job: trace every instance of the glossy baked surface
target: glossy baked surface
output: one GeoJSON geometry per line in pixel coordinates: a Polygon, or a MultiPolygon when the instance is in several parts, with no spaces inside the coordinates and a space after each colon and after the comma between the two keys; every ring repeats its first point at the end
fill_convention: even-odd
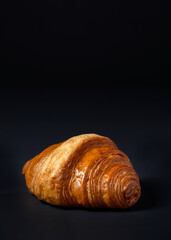
{"type": "Polygon", "coordinates": [[[126,208],[135,204],[139,199],[141,192],[141,188],[139,178],[132,165],[128,157],[121,151],[117,147],[111,139],[95,134],[85,134],[73,137],[64,142],[50,146],[41,153],[26,163],[23,168],[22,172],[25,176],[27,186],[30,192],[35,195],[39,199],[54,205],[74,207],[76,206],[102,208],[126,208]]]}

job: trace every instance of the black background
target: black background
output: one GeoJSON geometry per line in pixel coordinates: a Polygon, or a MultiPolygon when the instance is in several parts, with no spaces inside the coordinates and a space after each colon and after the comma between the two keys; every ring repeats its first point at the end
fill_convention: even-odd
{"type": "Polygon", "coordinates": [[[125,87],[113,87],[108,88],[100,87],[84,88],[68,87],[59,87],[57,88],[1,88],[0,95],[1,116],[0,121],[0,157],[1,161],[0,176],[0,205],[1,219],[0,229],[1,239],[105,239],[111,238],[122,239],[170,239],[170,168],[171,116],[170,106],[171,98],[169,88],[125,87]],[[142,188],[142,195],[138,203],[129,209],[123,211],[103,210],[65,209],[48,205],[41,202],[29,193],[26,187],[24,177],[21,173],[24,163],[52,144],[65,140],[75,135],[92,132],[107,136],[114,140],[118,147],[129,156],[137,173],[139,174],[142,188]]]}
{"type": "Polygon", "coordinates": [[[86,86],[87,80],[93,77],[97,82],[102,75],[105,80],[110,78],[116,84],[120,80],[124,80],[128,84],[134,81],[141,83],[152,83],[156,84],[158,76],[161,83],[170,76],[168,57],[170,60],[170,9],[166,0],[160,1],[130,1],[126,0],[114,1],[105,1],[52,0],[46,1],[34,0],[22,0],[14,1],[8,0],[0,2],[0,18],[1,32],[0,45],[1,77],[3,84],[10,80],[15,80],[13,84],[18,80],[22,80],[21,84],[26,84],[31,82],[43,84],[44,79],[47,87],[50,83],[51,79],[62,82],[64,77],[70,81],[78,75],[79,79],[83,81],[85,75],[88,76],[84,82],[86,86]]]}
{"type": "Polygon", "coordinates": [[[0,1],[0,21],[1,32],[0,43],[0,75],[1,85],[7,84],[7,88],[0,88],[0,211],[0,239],[7,239],[118,239],[170,239],[170,178],[171,156],[170,152],[171,132],[171,113],[170,108],[171,100],[170,89],[164,82],[170,78],[168,73],[170,44],[169,34],[170,24],[170,12],[166,1],[106,1],[90,2],[85,0],[81,1],[57,1],[53,0],[45,1],[21,1],[0,1]],[[67,139],[75,135],[92,132],[110,137],[130,158],[141,180],[142,195],[138,203],[131,208],[124,211],[101,211],[74,209],[66,209],[50,206],[39,201],[29,193],[26,187],[24,178],[21,174],[24,163],[50,145],[67,139]]]}

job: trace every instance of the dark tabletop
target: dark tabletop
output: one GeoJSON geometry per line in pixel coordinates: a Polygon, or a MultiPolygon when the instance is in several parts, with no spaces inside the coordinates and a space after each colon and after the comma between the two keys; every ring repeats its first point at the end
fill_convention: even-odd
{"type": "Polygon", "coordinates": [[[170,109],[171,97],[169,88],[133,87],[121,87],[105,88],[101,86],[89,88],[64,87],[56,88],[4,88],[0,90],[0,159],[1,163],[0,172],[0,239],[108,239],[171,239],[170,228],[170,190],[171,186],[170,181],[171,154],[170,150],[171,134],[171,113],[170,109]],[[63,141],[75,135],[91,132],[110,137],[117,144],[119,148],[129,156],[140,178],[142,189],[142,195],[138,203],[129,209],[120,211],[110,210],[99,210],[69,209],[54,207],[40,201],[29,193],[26,187],[24,178],[21,173],[24,163],[50,145],[63,141]]]}

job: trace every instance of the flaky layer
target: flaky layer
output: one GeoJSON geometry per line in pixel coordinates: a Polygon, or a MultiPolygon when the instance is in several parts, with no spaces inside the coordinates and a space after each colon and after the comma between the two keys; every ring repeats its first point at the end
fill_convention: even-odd
{"type": "Polygon", "coordinates": [[[73,137],[64,142],[50,146],[37,156],[26,163],[23,169],[23,174],[25,175],[27,187],[32,194],[36,195],[39,199],[55,205],[64,206],[104,207],[119,208],[124,208],[132,205],[139,199],[141,190],[138,176],[134,170],[128,157],[118,149],[114,142],[108,138],[95,134],[85,134],[73,137]]]}

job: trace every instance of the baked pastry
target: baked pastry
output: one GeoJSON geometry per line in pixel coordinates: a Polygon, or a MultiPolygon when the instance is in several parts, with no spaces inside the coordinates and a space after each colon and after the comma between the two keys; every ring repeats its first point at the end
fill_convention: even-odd
{"type": "Polygon", "coordinates": [[[111,139],[95,134],[82,134],[84,135],[75,136],[63,142],[53,145],[49,147],[29,161],[23,166],[22,174],[25,175],[26,184],[30,192],[35,195],[38,199],[54,205],[70,207],[115,208],[126,208],[135,204],[139,198],[141,193],[141,188],[139,178],[132,165],[127,155],[120,151],[111,139]]]}

